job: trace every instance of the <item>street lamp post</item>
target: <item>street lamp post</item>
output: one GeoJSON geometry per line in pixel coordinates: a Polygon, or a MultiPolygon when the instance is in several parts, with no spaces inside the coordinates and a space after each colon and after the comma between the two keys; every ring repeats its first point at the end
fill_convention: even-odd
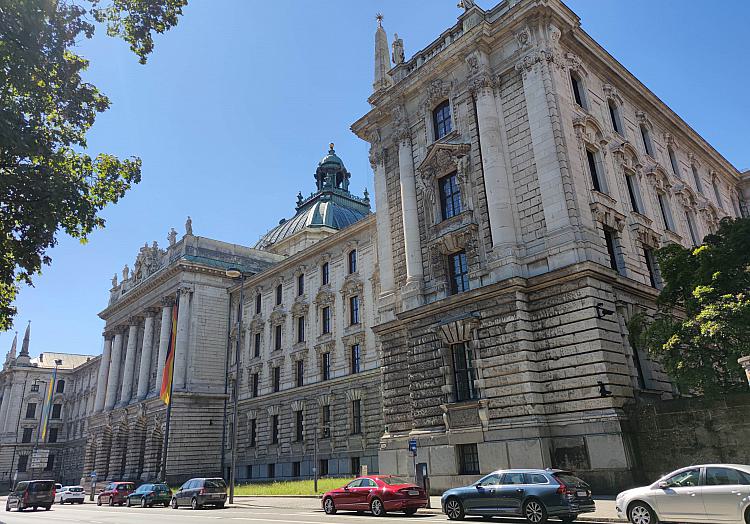
{"type": "Polygon", "coordinates": [[[244,283],[245,275],[240,269],[234,268],[229,268],[226,272],[227,276],[234,279],[240,278],[240,291],[237,318],[237,327],[235,357],[235,367],[234,380],[232,385],[233,401],[233,416],[232,420],[230,476],[229,483],[229,503],[233,504],[234,498],[236,474],[238,421],[238,403],[240,359],[244,291],[244,283]]]}

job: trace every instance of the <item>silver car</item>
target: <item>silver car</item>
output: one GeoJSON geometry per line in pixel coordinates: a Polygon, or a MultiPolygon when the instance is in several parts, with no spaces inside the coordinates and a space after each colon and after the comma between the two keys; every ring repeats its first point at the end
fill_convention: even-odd
{"type": "Polygon", "coordinates": [[[730,464],[710,464],[686,467],[675,471],[661,478],[649,486],[631,489],[617,495],[616,507],[619,518],[627,518],[632,524],[656,524],[660,522],[698,523],[707,524],[750,524],[750,466],[730,464]]]}

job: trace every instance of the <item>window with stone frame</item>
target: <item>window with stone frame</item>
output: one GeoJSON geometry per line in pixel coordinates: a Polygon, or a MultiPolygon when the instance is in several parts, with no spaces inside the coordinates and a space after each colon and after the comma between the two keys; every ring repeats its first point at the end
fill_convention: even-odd
{"type": "Polygon", "coordinates": [[[648,247],[644,247],[643,251],[645,263],[649,274],[650,286],[659,289],[663,289],[663,282],[660,275],[656,258],[652,249],[648,247]]]}
{"type": "Polygon", "coordinates": [[[353,248],[348,254],[348,274],[352,274],[357,272],[357,250],[353,248]]]}
{"type": "Polygon", "coordinates": [[[48,442],[51,443],[56,443],[58,439],[58,435],[59,429],[57,428],[50,428],[48,434],[48,442]]]}
{"type": "Polygon", "coordinates": [[[281,367],[278,365],[272,367],[272,388],[273,392],[279,392],[281,387],[281,367]]]}
{"type": "Polygon", "coordinates": [[[691,167],[691,170],[696,190],[700,193],[702,193],[702,185],[701,178],[698,171],[698,170],[694,163],[691,167]]]}
{"type": "Polygon", "coordinates": [[[255,312],[256,314],[260,314],[262,310],[262,294],[258,293],[255,298],[255,312]]]}
{"type": "Polygon", "coordinates": [[[357,435],[362,433],[362,420],[361,399],[355,399],[351,401],[351,435],[357,435]]]}
{"type": "Polygon", "coordinates": [[[36,418],[36,408],[37,404],[35,403],[31,403],[31,402],[27,404],[25,416],[26,419],[32,419],[36,418]]]}
{"type": "Polygon", "coordinates": [[[588,111],[588,101],[586,96],[584,84],[582,79],[580,75],[574,71],[570,71],[570,77],[571,87],[575,103],[583,109],[588,111]]]}
{"type": "Polygon", "coordinates": [[[19,455],[17,466],[17,472],[22,473],[23,473],[27,472],[28,460],[29,456],[27,455],[19,455]]]}
{"type": "Polygon", "coordinates": [[[327,459],[319,459],[319,469],[320,475],[321,477],[326,476],[328,475],[329,469],[328,464],[329,460],[327,459]]]}
{"type": "Polygon", "coordinates": [[[459,474],[464,475],[478,475],[480,472],[480,468],[477,444],[460,444],[456,445],[456,449],[458,457],[459,474]]]}
{"type": "Polygon", "coordinates": [[[330,352],[325,352],[321,354],[321,380],[326,381],[331,378],[331,356],[330,352]]]}
{"type": "Polygon", "coordinates": [[[305,284],[305,280],[304,273],[302,273],[298,275],[297,280],[297,295],[300,296],[304,294],[305,284]]]}
{"type": "Polygon", "coordinates": [[[331,310],[330,306],[326,306],[321,309],[321,334],[327,334],[331,332],[331,310]]]}
{"type": "Polygon", "coordinates": [[[62,404],[57,403],[52,406],[51,419],[59,419],[61,418],[61,414],[62,404]]]}
{"type": "Polygon", "coordinates": [[[452,130],[452,121],[450,103],[447,99],[445,101],[439,104],[433,111],[433,127],[435,140],[438,140],[450,133],[452,130]]]}
{"type": "Polygon", "coordinates": [[[613,230],[605,226],[603,229],[603,234],[605,241],[608,257],[610,267],[619,273],[622,273],[618,253],[619,247],[619,239],[615,230],[613,230]]]}
{"type": "Polygon", "coordinates": [[[260,357],[261,351],[261,333],[257,331],[254,335],[254,346],[253,350],[254,354],[254,357],[260,357]]]}
{"type": "Polygon", "coordinates": [[[278,284],[276,287],[275,293],[276,301],[276,305],[281,305],[283,297],[283,289],[282,284],[278,284]]]}
{"type": "Polygon", "coordinates": [[[350,370],[351,374],[355,374],[361,372],[361,351],[360,344],[357,343],[351,346],[350,351],[350,370]]]}
{"type": "Polygon", "coordinates": [[[697,246],[700,244],[700,240],[694,214],[691,210],[687,209],[685,210],[687,224],[690,236],[693,246],[697,246]]]}
{"type": "Polygon", "coordinates": [[[359,296],[355,295],[349,298],[349,307],[350,325],[356,325],[360,323],[360,307],[359,296]]]}
{"type": "Polygon", "coordinates": [[[326,404],[321,406],[321,438],[326,439],[331,438],[331,410],[330,405],[326,404]]]}
{"type": "Polygon", "coordinates": [[[257,422],[255,418],[251,418],[249,422],[248,435],[248,447],[256,447],[257,443],[257,422]]]}
{"type": "Polygon", "coordinates": [[[450,290],[451,294],[455,294],[467,291],[469,290],[468,262],[465,250],[461,250],[448,256],[448,265],[450,290]]]}
{"type": "Polygon", "coordinates": [[[720,190],[716,177],[712,177],[712,185],[716,201],[718,207],[723,209],[723,202],[721,196],[720,190]]]}
{"type": "Polygon", "coordinates": [[[593,189],[601,193],[607,193],[607,185],[604,178],[604,175],[599,156],[599,152],[586,147],[586,153],[587,165],[591,180],[593,189]]]}
{"type": "Polygon", "coordinates": [[[251,394],[252,398],[255,398],[259,396],[259,373],[256,372],[251,375],[251,394]]]}
{"type": "Polygon", "coordinates": [[[64,393],[65,385],[65,380],[62,380],[62,379],[57,381],[56,386],[55,393],[60,394],[64,393]]]}
{"type": "Polygon", "coordinates": [[[24,428],[23,431],[21,443],[30,443],[32,439],[33,432],[33,428],[24,428]]]}
{"type": "Polygon", "coordinates": [[[451,345],[451,352],[453,373],[454,391],[455,401],[460,402],[477,399],[479,396],[475,386],[476,372],[473,360],[472,352],[466,343],[457,343],[451,345]]]}
{"type": "Polygon", "coordinates": [[[44,468],[44,471],[51,471],[54,469],[55,459],[55,455],[53,454],[49,454],[47,458],[47,460],[46,464],[44,468]]]}
{"type": "Polygon", "coordinates": [[[322,285],[326,285],[329,284],[330,274],[329,264],[328,262],[324,262],[321,266],[321,279],[322,285]]]}
{"type": "Polygon", "coordinates": [[[350,458],[350,472],[352,475],[359,476],[361,473],[360,457],[356,456],[354,456],[350,458]]]}
{"type": "Polygon", "coordinates": [[[295,362],[295,383],[297,387],[302,387],[304,384],[304,359],[300,359],[295,362]]]}
{"type": "Polygon", "coordinates": [[[670,205],[667,195],[661,192],[657,193],[657,198],[659,205],[662,218],[665,228],[670,231],[675,232],[675,227],[670,205]]]}
{"type": "Polygon", "coordinates": [[[281,323],[274,326],[274,351],[278,351],[282,349],[282,327],[281,323]]]}
{"type": "Polygon", "coordinates": [[[673,173],[676,177],[681,178],[679,167],[674,148],[672,146],[668,146],[667,150],[670,161],[671,168],[673,173]]]}
{"type": "Polygon", "coordinates": [[[301,343],[305,341],[305,316],[297,316],[297,343],[301,343]]]}
{"type": "Polygon", "coordinates": [[[279,414],[271,415],[270,423],[271,425],[271,444],[278,444],[279,440],[279,414]]]}
{"type": "Polygon", "coordinates": [[[298,410],[294,412],[295,426],[295,434],[294,442],[302,442],[304,439],[304,414],[303,410],[298,410]]]}
{"type": "Polygon", "coordinates": [[[646,124],[642,123],[639,126],[640,132],[645,153],[653,158],[654,154],[653,144],[652,144],[650,132],[646,124]]]}
{"type": "Polygon", "coordinates": [[[438,188],[440,199],[441,215],[443,220],[454,217],[462,212],[462,205],[460,185],[458,183],[457,174],[455,172],[443,177],[438,180],[438,188]]]}
{"type": "Polygon", "coordinates": [[[620,111],[618,106],[614,100],[610,99],[608,101],[608,106],[612,128],[615,132],[624,137],[624,127],[621,120],[620,111]]]}
{"type": "Polygon", "coordinates": [[[626,185],[631,206],[633,211],[643,215],[644,213],[638,180],[636,174],[626,172],[625,177],[626,185]]]}
{"type": "Polygon", "coordinates": [[[293,478],[297,478],[301,477],[301,462],[299,461],[294,461],[292,464],[292,476],[293,478]]]}
{"type": "Polygon", "coordinates": [[[275,463],[269,463],[267,466],[268,472],[267,476],[271,479],[275,478],[275,463]]]}

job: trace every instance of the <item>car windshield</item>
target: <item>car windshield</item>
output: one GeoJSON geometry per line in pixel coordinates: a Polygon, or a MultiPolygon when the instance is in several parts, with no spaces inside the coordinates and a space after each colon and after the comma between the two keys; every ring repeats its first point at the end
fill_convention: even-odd
{"type": "Polygon", "coordinates": [[[209,488],[221,488],[225,490],[226,486],[225,482],[221,479],[206,479],[204,482],[204,487],[209,488]]]}
{"type": "Polygon", "coordinates": [[[167,485],[163,484],[157,484],[153,486],[153,491],[160,492],[167,492],[169,489],[167,485]]]}
{"type": "Polygon", "coordinates": [[[153,487],[153,485],[149,484],[144,484],[137,489],[136,492],[141,493],[151,491],[153,487]]]}
{"type": "Polygon", "coordinates": [[[554,475],[557,480],[561,482],[568,487],[588,487],[588,484],[584,481],[576,476],[570,473],[556,473],[554,475]]]}
{"type": "Polygon", "coordinates": [[[407,480],[400,477],[381,477],[380,480],[389,485],[395,485],[412,484],[411,482],[407,480]]]}
{"type": "Polygon", "coordinates": [[[28,486],[28,482],[21,482],[16,485],[15,491],[20,492],[22,492],[26,490],[28,486]]]}
{"type": "Polygon", "coordinates": [[[85,488],[81,487],[72,487],[68,489],[71,492],[77,493],[79,492],[83,492],[85,488]]]}

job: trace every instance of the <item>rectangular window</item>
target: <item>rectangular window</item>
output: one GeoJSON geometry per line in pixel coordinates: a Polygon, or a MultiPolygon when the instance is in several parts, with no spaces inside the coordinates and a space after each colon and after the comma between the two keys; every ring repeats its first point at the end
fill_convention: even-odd
{"type": "Polygon", "coordinates": [[[586,110],[585,100],[583,93],[583,88],[580,79],[575,74],[571,74],[571,84],[573,92],[575,103],[586,110]]]}
{"type": "Polygon", "coordinates": [[[303,386],[304,382],[304,360],[297,360],[296,363],[295,374],[295,378],[296,386],[299,387],[303,386]]]}
{"type": "Polygon", "coordinates": [[[297,342],[300,343],[305,341],[305,316],[301,316],[297,318],[297,342]]]}
{"type": "Polygon", "coordinates": [[[304,411],[300,410],[295,412],[295,441],[300,442],[304,440],[304,435],[303,437],[304,429],[304,417],[303,412],[304,411]]]}
{"type": "Polygon", "coordinates": [[[272,478],[271,479],[275,478],[275,463],[269,463],[268,466],[268,478],[272,478]]]}
{"type": "Polygon", "coordinates": [[[666,229],[673,232],[675,231],[674,224],[672,217],[671,210],[666,195],[658,192],[657,196],[664,224],[666,229]]]}
{"type": "Polygon", "coordinates": [[[322,328],[322,334],[330,333],[331,329],[331,310],[329,306],[327,306],[322,308],[321,312],[322,328]]]}
{"type": "Polygon", "coordinates": [[[271,444],[277,444],[279,440],[279,415],[272,415],[271,420],[271,444]]]}
{"type": "Polygon", "coordinates": [[[18,460],[17,471],[21,473],[23,473],[27,472],[28,456],[29,455],[20,455],[18,460]]]}
{"type": "Polygon", "coordinates": [[[60,404],[54,404],[52,407],[52,411],[51,418],[54,419],[60,419],[61,417],[61,411],[62,405],[60,404]]]}
{"type": "Polygon", "coordinates": [[[331,433],[330,429],[331,419],[330,405],[323,405],[322,408],[322,421],[321,425],[322,431],[321,438],[330,438],[331,433]]]}
{"type": "Polygon", "coordinates": [[[321,269],[321,277],[322,285],[327,285],[329,282],[329,264],[330,263],[326,262],[322,264],[321,269]]]}
{"type": "Polygon", "coordinates": [[[712,182],[713,189],[718,207],[723,208],[723,204],[721,196],[719,187],[717,181],[714,179],[712,182]]]}
{"type": "Polygon", "coordinates": [[[300,296],[304,294],[304,274],[299,274],[297,280],[297,292],[298,296],[300,296]]]}
{"type": "Polygon", "coordinates": [[[260,293],[256,295],[255,302],[255,311],[256,315],[261,313],[262,303],[262,297],[260,293]]]}
{"type": "Polygon", "coordinates": [[[466,475],[478,475],[480,471],[478,452],[477,445],[475,444],[458,444],[456,447],[458,452],[459,474],[466,475]]]}
{"type": "Polygon", "coordinates": [[[600,182],[601,180],[594,152],[588,149],[586,151],[587,160],[590,174],[593,186],[593,189],[599,192],[603,192],[602,187],[600,182]]]}
{"type": "Polygon", "coordinates": [[[672,147],[668,147],[668,153],[673,174],[679,178],[681,178],[679,169],[678,164],[675,153],[672,147]]]}
{"type": "Polygon", "coordinates": [[[663,287],[658,268],[657,262],[654,254],[652,250],[648,248],[644,248],[644,255],[646,264],[649,274],[650,281],[650,285],[655,288],[660,289],[663,287]]]}
{"type": "Polygon", "coordinates": [[[359,296],[352,296],[349,301],[350,311],[350,324],[355,325],[360,323],[359,312],[359,296]]]}
{"type": "Polygon", "coordinates": [[[362,421],[361,404],[361,400],[357,399],[352,401],[352,413],[351,434],[360,434],[362,431],[362,421]]]}
{"type": "Polygon", "coordinates": [[[349,252],[348,257],[348,270],[349,274],[351,274],[357,272],[357,250],[353,250],[349,252]]]}
{"type": "Polygon", "coordinates": [[[48,442],[51,443],[56,443],[58,438],[58,428],[51,428],[49,429],[48,438],[48,442]]]}
{"type": "Polygon", "coordinates": [[[653,157],[653,147],[651,142],[650,133],[647,127],[643,124],[640,125],[640,130],[642,138],[644,149],[647,155],[653,157]]]}
{"type": "Polygon", "coordinates": [[[453,173],[438,180],[442,218],[444,220],[462,213],[462,205],[460,188],[457,182],[457,175],[453,173]]]}
{"type": "Polygon", "coordinates": [[[257,424],[256,419],[250,419],[249,436],[249,447],[255,447],[257,442],[257,424]]]}
{"type": "Polygon", "coordinates": [[[292,477],[297,478],[301,477],[301,462],[297,461],[296,461],[292,463],[292,477]]]}
{"type": "Polygon", "coordinates": [[[613,100],[609,100],[608,104],[609,110],[612,126],[614,131],[622,136],[623,134],[622,130],[622,126],[620,122],[619,110],[617,106],[613,100]]]}
{"type": "Polygon", "coordinates": [[[254,357],[260,357],[261,349],[261,333],[255,333],[254,336],[254,357]]]}
{"type": "Polygon", "coordinates": [[[52,471],[54,467],[55,459],[55,455],[53,454],[49,454],[47,458],[47,461],[45,466],[44,471],[52,471]]]}
{"type": "Polygon", "coordinates": [[[359,373],[361,368],[360,344],[354,344],[351,348],[351,374],[359,373]]]}
{"type": "Polygon", "coordinates": [[[252,479],[253,477],[253,466],[251,465],[247,465],[246,468],[246,478],[248,479],[252,479]]]}
{"type": "Polygon", "coordinates": [[[274,366],[273,369],[272,380],[273,378],[273,392],[279,392],[280,390],[281,377],[280,372],[281,374],[281,370],[280,366],[274,366]]]}
{"type": "Polygon", "coordinates": [[[615,242],[614,233],[608,229],[606,227],[603,231],[610,263],[610,267],[614,270],[619,272],[619,268],[617,259],[615,242]]]}
{"type": "Polygon", "coordinates": [[[63,380],[58,380],[57,385],[56,383],[56,388],[55,392],[59,394],[63,393],[64,391],[65,385],[65,381],[63,380]]]}
{"type": "Polygon", "coordinates": [[[322,380],[325,381],[330,379],[330,352],[326,352],[321,355],[321,370],[322,380]]]}
{"type": "Polygon", "coordinates": [[[32,438],[33,430],[33,428],[24,428],[23,431],[22,439],[22,443],[30,443],[32,438]]]}
{"type": "Polygon", "coordinates": [[[323,477],[328,475],[328,459],[320,459],[319,462],[319,476],[323,477]]]}
{"type": "Polygon", "coordinates": [[[632,210],[638,213],[644,214],[640,206],[640,197],[636,178],[635,180],[635,175],[629,175],[628,173],[625,177],[631,205],[632,210]]]}
{"type": "Polygon", "coordinates": [[[450,103],[446,100],[437,106],[433,112],[433,119],[435,140],[438,140],[452,131],[452,122],[450,108],[450,103]]]}
{"type": "Polygon", "coordinates": [[[456,401],[460,402],[479,398],[474,385],[475,375],[475,370],[471,351],[465,343],[451,344],[456,401]]]}
{"type": "Polygon", "coordinates": [[[27,406],[25,417],[27,419],[35,419],[36,403],[28,403],[27,406]]]}
{"type": "Polygon", "coordinates": [[[282,325],[280,324],[275,326],[274,331],[274,349],[277,351],[282,349],[282,325]]]}
{"type": "Polygon", "coordinates": [[[695,165],[694,164],[691,168],[692,174],[693,176],[696,189],[698,192],[702,193],[702,185],[700,176],[697,169],[695,165]]]}
{"type": "Polygon", "coordinates": [[[689,232],[692,242],[694,246],[698,246],[700,242],[698,236],[697,229],[694,217],[691,211],[686,211],[686,216],[689,232]]]}
{"type": "Polygon", "coordinates": [[[468,264],[465,251],[460,251],[448,256],[449,263],[450,279],[451,293],[454,294],[469,290],[468,264]]]}
{"type": "Polygon", "coordinates": [[[351,474],[355,476],[359,476],[361,472],[360,471],[361,467],[360,464],[360,457],[351,457],[350,462],[350,466],[351,474]]]}
{"type": "Polygon", "coordinates": [[[259,391],[259,374],[257,373],[253,373],[255,374],[252,374],[251,384],[252,390],[252,396],[253,398],[258,397],[259,391]]]}
{"type": "Polygon", "coordinates": [[[282,299],[283,291],[282,284],[278,284],[280,285],[277,285],[275,294],[276,298],[276,305],[280,305],[282,303],[282,299]]]}

